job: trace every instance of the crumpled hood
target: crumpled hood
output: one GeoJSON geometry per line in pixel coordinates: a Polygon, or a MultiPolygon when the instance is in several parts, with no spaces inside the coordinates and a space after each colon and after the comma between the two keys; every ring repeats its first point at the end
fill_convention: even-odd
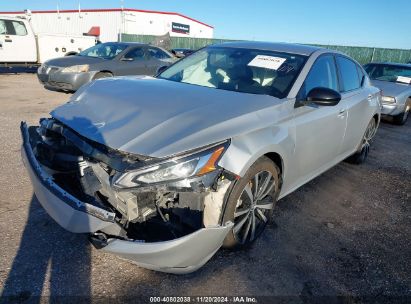
{"type": "Polygon", "coordinates": [[[275,111],[283,102],[276,98],[270,96],[239,93],[181,83],[148,77],[119,77],[113,78],[101,79],[83,87],[73,95],[70,101],[51,112],[52,116],[85,137],[114,149],[126,152],[155,157],[165,157],[230,138],[238,134],[260,128],[272,122],[261,117],[264,110],[264,116],[269,115],[274,119],[275,115],[266,111],[275,111]]]}
{"type": "Polygon", "coordinates": [[[371,80],[371,84],[376,87],[377,87],[383,91],[383,95],[386,96],[390,96],[394,97],[399,95],[405,91],[407,90],[411,90],[411,86],[407,84],[391,82],[387,81],[371,80]]]}

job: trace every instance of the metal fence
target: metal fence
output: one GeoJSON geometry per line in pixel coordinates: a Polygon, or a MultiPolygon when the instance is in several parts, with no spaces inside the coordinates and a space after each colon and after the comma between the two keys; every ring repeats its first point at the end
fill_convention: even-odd
{"type": "MultiPolygon", "coordinates": [[[[403,49],[391,49],[383,48],[363,47],[328,45],[311,44],[313,45],[327,48],[340,51],[352,57],[362,64],[370,62],[392,62],[405,63],[411,61],[411,50],[403,49]]],[[[207,45],[220,43],[235,40],[221,39],[191,38],[184,37],[171,37],[171,44],[172,48],[183,48],[198,49],[207,45]]],[[[122,34],[122,41],[135,42],[150,43],[154,40],[155,36],[144,35],[122,34]]]]}

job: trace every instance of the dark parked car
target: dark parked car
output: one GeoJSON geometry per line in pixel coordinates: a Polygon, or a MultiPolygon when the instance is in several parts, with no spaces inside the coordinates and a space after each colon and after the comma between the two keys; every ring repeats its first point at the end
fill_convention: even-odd
{"type": "Polygon", "coordinates": [[[136,43],[110,42],[96,45],[75,55],[49,60],[44,63],[38,70],[37,74],[40,82],[44,84],[46,88],[51,88],[71,91],[75,91],[84,84],[96,79],[115,76],[134,75],[154,75],[160,67],[170,65],[175,60],[172,54],[161,48],[144,44],[136,43]]]}
{"type": "Polygon", "coordinates": [[[184,48],[174,48],[176,49],[172,49],[171,51],[176,57],[181,58],[185,57],[195,52],[195,50],[184,48]]]}

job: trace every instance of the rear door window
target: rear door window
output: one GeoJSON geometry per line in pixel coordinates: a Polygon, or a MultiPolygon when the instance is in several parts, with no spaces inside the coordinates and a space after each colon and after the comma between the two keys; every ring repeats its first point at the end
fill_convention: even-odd
{"type": "Polygon", "coordinates": [[[160,49],[151,47],[149,49],[148,47],[148,52],[151,57],[158,59],[166,59],[171,57],[166,53],[160,49]]]}
{"type": "Polygon", "coordinates": [[[124,57],[125,58],[127,58],[135,60],[140,60],[144,59],[144,57],[145,53],[143,48],[135,48],[128,52],[124,57]]]}
{"type": "Polygon", "coordinates": [[[342,84],[341,92],[346,92],[350,91],[355,90],[361,87],[360,79],[358,74],[357,65],[356,63],[349,59],[345,57],[339,56],[337,56],[336,59],[339,70],[341,76],[341,80],[342,84]]]}

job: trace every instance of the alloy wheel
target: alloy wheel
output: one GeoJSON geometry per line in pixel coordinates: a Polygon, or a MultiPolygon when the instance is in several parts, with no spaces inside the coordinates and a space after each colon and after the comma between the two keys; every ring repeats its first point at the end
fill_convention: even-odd
{"type": "Polygon", "coordinates": [[[234,225],[233,232],[236,239],[241,245],[254,241],[262,232],[269,219],[270,213],[274,206],[274,199],[272,196],[272,191],[275,185],[275,180],[272,174],[267,171],[260,171],[246,184],[238,200],[234,214],[234,225]]]}
{"type": "Polygon", "coordinates": [[[363,142],[361,148],[366,150],[367,152],[369,151],[370,143],[375,134],[376,130],[376,123],[375,119],[371,119],[371,120],[368,125],[365,133],[363,138],[363,142]]]}

